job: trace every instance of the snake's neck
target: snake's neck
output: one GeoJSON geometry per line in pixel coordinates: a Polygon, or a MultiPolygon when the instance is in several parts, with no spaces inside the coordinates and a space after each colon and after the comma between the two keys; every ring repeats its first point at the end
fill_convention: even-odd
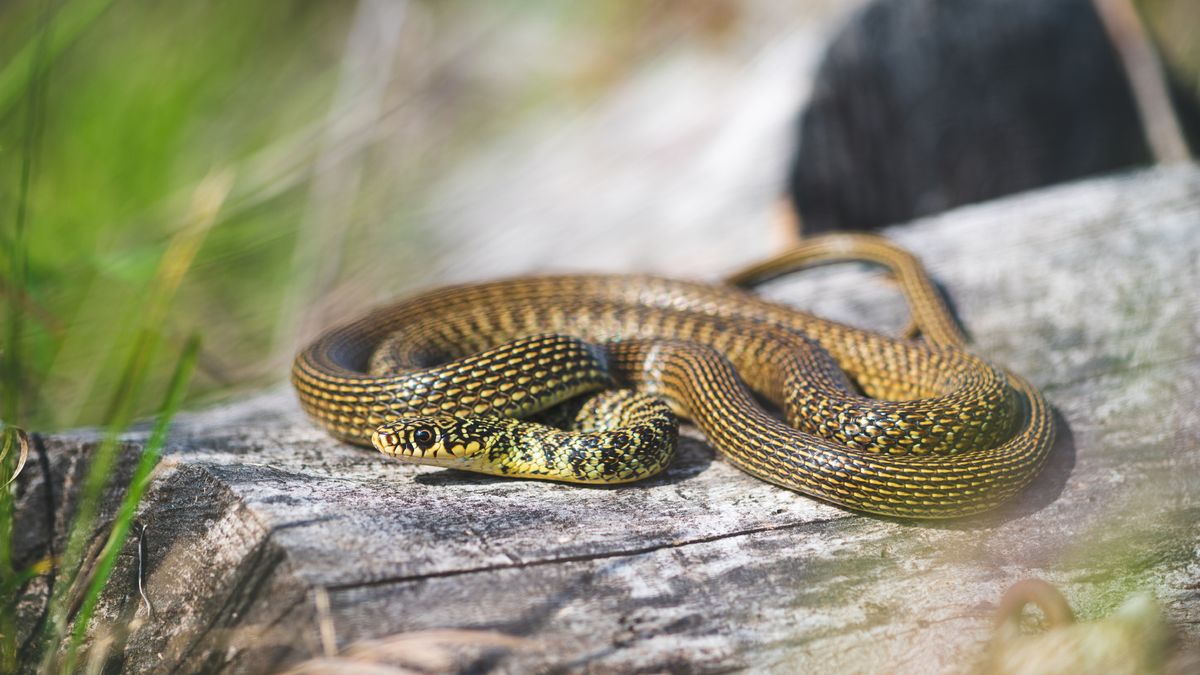
{"type": "Polygon", "coordinates": [[[675,454],[677,431],[675,426],[640,426],[610,431],[566,432],[550,427],[526,423],[520,427],[512,445],[497,445],[492,452],[494,466],[504,475],[538,478],[575,483],[610,484],[635,481],[658,472],[669,465],[675,454]]]}
{"type": "Polygon", "coordinates": [[[488,453],[487,467],[492,473],[509,476],[546,479],[570,482],[599,482],[607,472],[605,447],[602,442],[603,433],[589,433],[569,432],[538,423],[503,420],[505,432],[496,435],[488,453]]]}

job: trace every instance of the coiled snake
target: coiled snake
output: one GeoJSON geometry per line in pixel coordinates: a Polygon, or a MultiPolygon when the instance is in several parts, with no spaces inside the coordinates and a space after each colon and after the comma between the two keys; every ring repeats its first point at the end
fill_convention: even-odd
{"type": "Polygon", "coordinates": [[[994,367],[965,351],[963,336],[920,265],[911,255],[880,238],[867,235],[831,235],[807,240],[794,250],[715,285],[644,276],[584,275],[533,277],[447,287],[406,299],[324,334],[297,356],[291,377],[304,411],[336,437],[411,461],[507,475],[602,483],[638,480],[662,470],[673,457],[675,433],[671,410],[694,421],[711,443],[735,466],[766,481],[859,511],[910,518],[954,517],[987,510],[1011,497],[1038,473],[1053,442],[1052,416],[1041,395],[1021,378],[994,367]],[[833,322],[768,301],[739,288],[812,264],[838,260],[868,260],[888,266],[900,283],[922,340],[895,338],[833,322]],[[574,401],[575,431],[518,421],[569,400],[574,401]],[[640,393],[612,392],[580,404],[579,394],[611,386],[614,381],[640,393]],[[787,424],[761,407],[757,395],[782,408],[787,424]]]}

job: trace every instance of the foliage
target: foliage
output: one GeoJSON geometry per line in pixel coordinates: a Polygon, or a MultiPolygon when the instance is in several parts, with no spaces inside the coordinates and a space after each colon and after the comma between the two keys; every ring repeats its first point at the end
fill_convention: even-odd
{"type": "Polygon", "coordinates": [[[579,104],[636,58],[685,29],[718,34],[729,21],[722,2],[683,3],[415,2],[156,3],[145,0],[26,0],[0,5],[0,405],[4,444],[0,455],[0,672],[15,669],[20,649],[14,604],[27,583],[41,573],[55,576],[48,615],[36,634],[42,670],[70,670],[79,664],[83,639],[166,438],[171,418],[180,407],[282,377],[297,344],[338,311],[352,312],[417,281],[436,265],[423,244],[432,234],[420,224],[424,193],[439,174],[473,148],[549,103],[579,104]],[[54,559],[13,560],[14,483],[30,436],[81,425],[103,428],[77,496],[64,551],[54,559]],[[148,413],[158,416],[128,486],[111,486],[131,424],[148,413]],[[107,490],[125,494],[114,521],[100,528],[101,500],[107,490]],[[98,533],[105,546],[93,560],[85,550],[98,533]],[[546,51],[572,56],[546,61],[546,51]]]}

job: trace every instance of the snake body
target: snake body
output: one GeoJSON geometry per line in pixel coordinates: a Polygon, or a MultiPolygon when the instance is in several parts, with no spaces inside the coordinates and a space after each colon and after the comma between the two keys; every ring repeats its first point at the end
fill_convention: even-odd
{"type": "Polygon", "coordinates": [[[965,351],[957,328],[919,265],[905,252],[875,237],[842,235],[815,239],[773,263],[747,271],[734,280],[745,285],[817,261],[864,258],[890,266],[900,280],[923,341],[895,338],[839,324],[763,299],[738,288],[635,275],[585,275],[530,277],[441,288],[401,301],[323,335],[296,357],[292,379],[305,412],[335,436],[413,460],[497,473],[589,482],[620,482],[654,474],[671,459],[662,442],[675,440],[664,425],[666,411],[642,399],[617,401],[607,414],[621,418],[617,429],[582,429],[580,437],[545,426],[523,433],[509,419],[523,418],[615,382],[663,400],[673,411],[692,420],[733,465],[767,481],[855,510],[911,518],[955,517],[990,509],[1012,496],[1037,474],[1054,440],[1051,414],[1040,394],[1017,376],[1003,372],[965,351]],[[782,408],[787,424],[760,407],[756,394],[782,408]]]}

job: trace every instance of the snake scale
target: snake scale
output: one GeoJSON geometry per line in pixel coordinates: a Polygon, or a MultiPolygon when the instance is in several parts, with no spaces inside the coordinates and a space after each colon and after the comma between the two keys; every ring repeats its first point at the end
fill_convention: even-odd
{"type": "Polygon", "coordinates": [[[956,324],[916,258],[878,236],[842,234],[808,239],[793,251],[731,277],[726,284],[709,284],[638,275],[581,275],[528,277],[440,288],[403,300],[322,335],[296,357],[291,378],[305,412],[334,436],[411,461],[505,475],[613,484],[652,476],[671,462],[675,443],[674,413],[692,420],[733,465],[761,479],[853,510],[907,518],[947,518],[985,511],[1010,498],[1038,473],[1054,441],[1052,416],[1042,396],[1022,379],[969,354],[956,324]],[[760,298],[743,288],[803,267],[837,260],[866,260],[890,267],[908,301],[918,339],[892,337],[840,324],[760,298]],[[573,430],[521,420],[541,413],[576,419],[573,430]],[[615,385],[633,390],[608,391],[590,399],[579,395],[615,385]],[[779,408],[786,422],[762,406],[762,399],[779,408]]]}

